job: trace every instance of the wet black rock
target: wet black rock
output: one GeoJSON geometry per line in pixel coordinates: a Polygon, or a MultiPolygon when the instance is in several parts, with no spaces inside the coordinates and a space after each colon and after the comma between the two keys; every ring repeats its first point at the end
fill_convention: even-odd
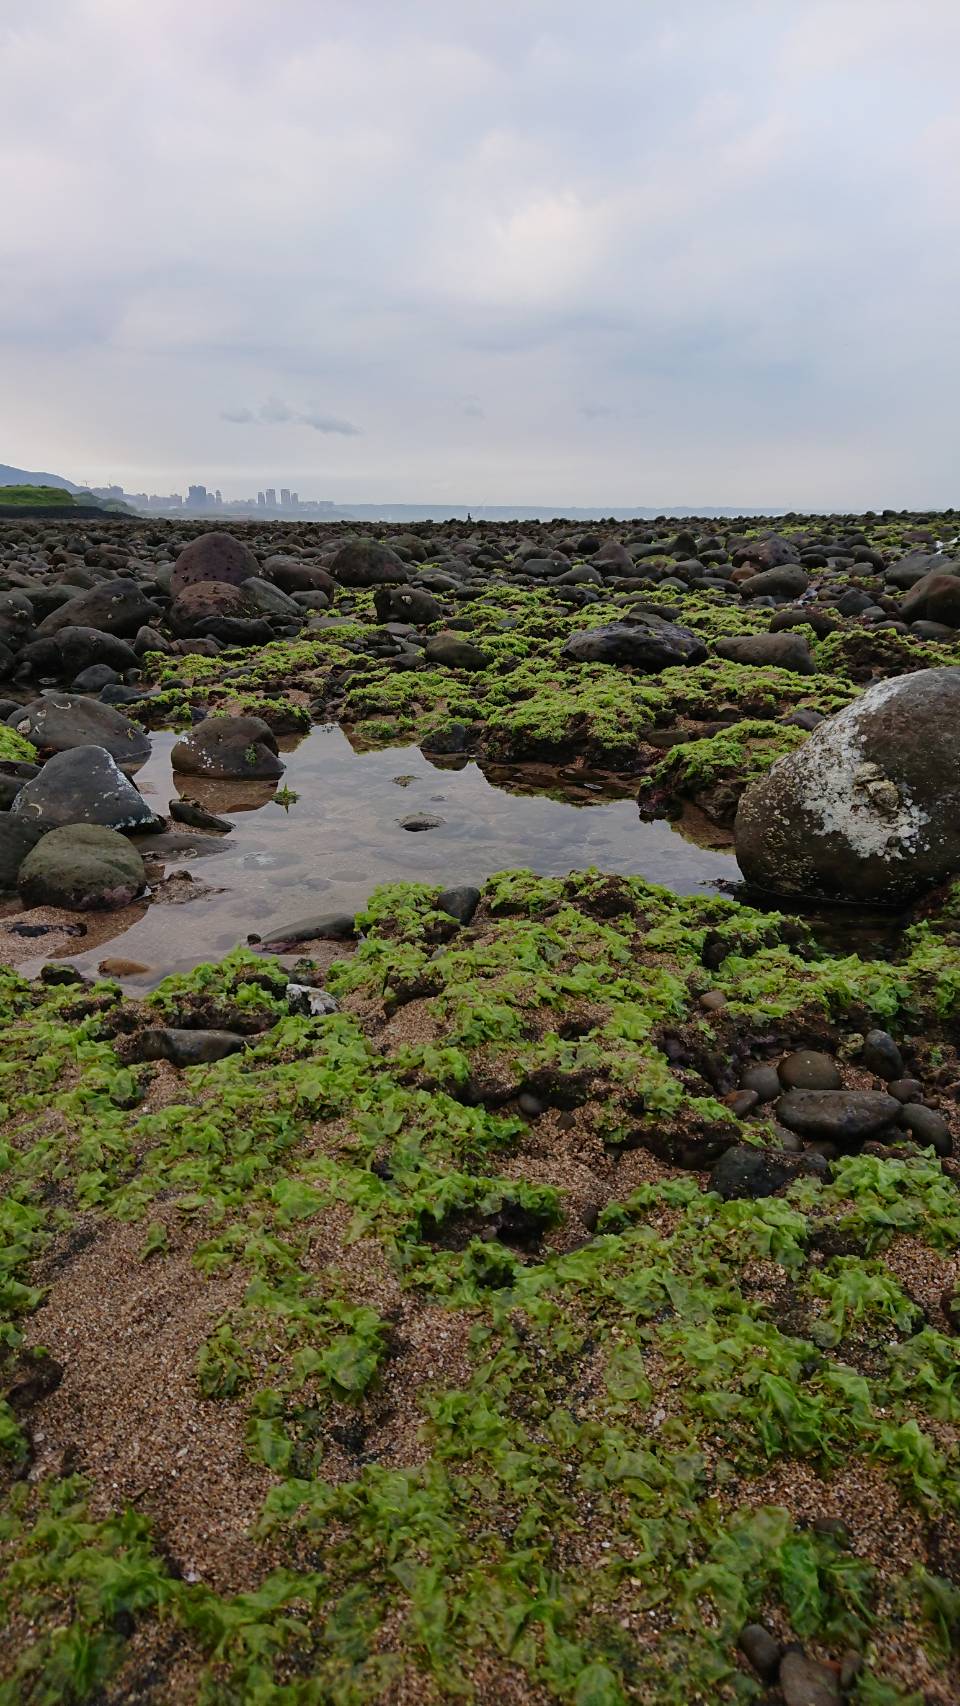
{"type": "Polygon", "coordinates": [[[563,656],[582,663],[630,664],[647,673],[655,673],[671,666],[696,664],[705,660],[707,653],[702,640],[690,630],[652,615],[645,614],[634,620],[614,623],[573,634],[563,649],[563,656]]]}
{"type": "Polygon", "coordinates": [[[330,574],[343,586],[365,588],[380,585],[402,585],[407,581],[409,572],[402,559],[391,549],[372,539],[360,537],[345,544],[338,550],[329,565],[330,574]]]}
{"type": "Polygon", "coordinates": [[[485,669],[491,660],[489,654],[471,642],[463,639],[457,633],[445,632],[428,639],[424,655],[429,663],[451,668],[460,668],[473,672],[485,669]]]}
{"type": "Polygon", "coordinates": [[[724,1198],[746,1198],[757,1199],[771,1196],[781,1189],[795,1176],[796,1168],[780,1152],[755,1148],[749,1145],[735,1145],[724,1153],[712,1168],[709,1179],[709,1189],[724,1198]]]}
{"type": "Polygon", "coordinates": [[[129,579],[116,579],[82,592],[46,616],[38,627],[38,636],[45,637],[54,635],[66,627],[86,627],[119,637],[133,637],[140,627],[160,618],[159,606],[147,598],[136,581],[129,579]]]}
{"type": "Polygon", "coordinates": [[[172,819],[198,829],[219,834],[225,834],[231,832],[234,826],[230,821],[216,816],[197,803],[188,799],[174,798],[169,801],[169,812],[172,819]]]}
{"type": "Polygon", "coordinates": [[[9,893],[16,889],[19,870],[25,858],[37,844],[45,832],[44,828],[21,817],[14,817],[8,812],[0,815],[0,892],[9,893]]]}
{"type": "Polygon", "coordinates": [[[893,1038],[886,1032],[880,1029],[875,1029],[868,1032],[864,1039],[864,1045],[860,1055],[860,1062],[867,1070],[888,1081],[902,1079],[904,1072],[904,1063],[899,1049],[893,1038]]]}
{"type": "Polygon", "coordinates": [[[374,595],[374,605],[379,622],[397,621],[423,626],[439,621],[442,615],[442,606],[432,594],[420,588],[402,585],[397,587],[377,586],[374,595]]]}
{"type": "Polygon", "coordinates": [[[841,1088],[842,1080],[834,1058],[828,1054],[811,1050],[799,1050],[785,1057],[779,1064],[778,1073],[780,1083],[787,1089],[833,1090],[841,1088]]]}
{"type": "Polygon", "coordinates": [[[327,939],[344,941],[354,939],[357,935],[354,914],[336,913],[320,913],[311,915],[273,930],[269,939],[264,945],[270,951],[278,952],[285,951],[287,945],[293,946],[306,941],[327,939]]]}
{"type": "Polygon", "coordinates": [[[774,1100],[781,1094],[782,1087],[776,1067],[769,1064],[759,1064],[747,1068],[741,1076],[741,1087],[756,1092],[760,1101],[764,1103],[774,1100]]]}
{"type": "Polygon", "coordinates": [[[932,1147],[939,1156],[949,1156],[952,1152],[952,1139],[949,1125],[942,1115],[922,1104],[907,1103],[901,1105],[900,1122],[908,1130],[915,1141],[923,1147],[932,1147]]]}
{"type": "MultiPolygon", "coordinates": [[[[125,640],[90,627],[70,625],[54,635],[32,641],[22,649],[19,664],[34,675],[73,678],[82,671],[91,667],[106,666],[121,673],[139,667],[140,657],[125,640]]],[[[18,669],[18,676],[25,671],[18,669]]]]}
{"type": "Polygon", "coordinates": [[[795,599],[805,592],[809,584],[810,578],[806,571],[797,564],[789,563],[763,570],[739,582],[739,589],[742,597],[749,599],[764,597],[795,599]]]}
{"type": "Polygon", "coordinates": [[[126,906],[142,891],[145,878],[143,861],[138,851],[119,832],[94,824],[73,824],[49,830],[27,855],[18,873],[18,890],[27,906],[45,905],[73,910],[114,909],[126,906]]]}
{"type": "Polygon", "coordinates": [[[145,761],[150,751],[149,739],[143,728],[112,707],[81,695],[53,693],[29,702],[9,719],[10,725],[33,742],[41,753],[55,753],[88,746],[104,747],[123,769],[134,768],[145,761]]]}
{"type": "Polygon", "coordinates": [[[201,720],[184,739],[174,746],[171,756],[172,768],[179,773],[231,779],[273,779],[283,774],[284,766],[277,754],[276,738],[266,723],[255,717],[214,716],[201,720]]]}
{"type": "Polygon", "coordinates": [[[761,1623],[747,1624],[741,1631],[737,1643],[741,1651],[764,1682],[772,1682],[777,1678],[783,1651],[782,1643],[773,1636],[761,1623]]]}
{"type": "Polygon", "coordinates": [[[170,595],[175,600],[184,588],[199,582],[224,582],[237,586],[259,572],[260,563],[250,548],[232,534],[220,531],[213,531],[201,535],[183,549],[177,559],[170,581],[170,595]]]}
{"type": "Polygon", "coordinates": [[[741,664],[781,668],[790,672],[804,675],[813,673],[814,665],[806,639],[801,634],[789,632],[772,632],[764,634],[724,637],[717,641],[714,648],[717,656],[741,664]]]}
{"type": "Polygon", "coordinates": [[[887,1130],[895,1124],[901,1113],[901,1104],[894,1098],[881,1092],[833,1090],[791,1089],[780,1098],[776,1107],[777,1118],[788,1128],[802,1137],[827,1139],[842,1148],[850,1148],[887,1130]]]}
{"type": "Polygon", "coordinates": [[[177,1066],[186,1067],[212,1063],[242,1050],[246,1045],[244,1037],[224,1030],[200,1030],[169,1028],[156,1028],[143,1031],[137,1040],[136,1055],[141,1060],[166,1060],[177,1066]]]}
{"type": "Polygon", "coordinates": [[[48,829],[68,824],[95,824],[121,831],[162,829],[163,823],[106,749],[97,745],[84,745],[54,754],[35,778],[24,783],[10,809],[10,815],[48,829]]]}
{"type": "Polygon", "coordinates": [[[480,889],[469,885],[459,885],[444,890],[437,896],[436,909],[447,914],[465,926],[471,922],[480,900],[480,889]]]}

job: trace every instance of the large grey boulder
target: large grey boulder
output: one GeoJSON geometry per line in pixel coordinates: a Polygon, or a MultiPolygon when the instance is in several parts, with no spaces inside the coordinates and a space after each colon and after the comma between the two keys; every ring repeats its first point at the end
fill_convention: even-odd
{"type": "Polygon", "coordinates": [[[819,724],[803,745],[782,758],[743,793],[735,823],[736,856],[747,881],[779,894],[886,903],[904,900],[960,869],[960,667],[922,671],[875,684],[850,706],[819,724]]]}
{"type": "Polygon", "coordinates": [[[770,632],[753,635],[725,636],[715,643],[717,656],[734,662],[748,665],[774,667],[798,674],[813,674],[814,666],[806,639],[803,635],[790,632],[770,632]]]}
{"type": "Polygon", "coordinates": [[[163,820],[155,814],[137,788],[123,773],[109,751],[99,745],[86,745],[53,754],[36,777],[21,786],[10,808],[10,816],[48,829],[66,824],[93,823],[119,830],[149,831],[163,828],[163,820]]]}
{"type": "Polygon", "coordinates": [[[247,716],[214,716],[201,721],[171,751],[172,768],[179,773],[230,779],[274,779],[283,774],[284,765],[277,755],[277,742],[268,725],[259,718],[247,716]]]}
{"type": "Polygon", "coordinates": [[[372,539],[362,537],[347,542],[340,548],[329,565],[330,573],[341,585],[360,588],[388,584],[402,585],[407,581],[409,571],[401,558],[390,548],[372,539]]]}
{"type": "Polygon", "coordinates": [[[639,618],[607,625],[573,634],[564,647],[561,655],[575,662],[634,665],[649,674],[672,666],[694,664],[704,661],[708,653],[700,637],[691,631],[651,614],[645,614],[639,618]]]}
{"type": "Polygon", "coordinates": [[[169,590],[174,600],[185,587],[201,582],[223,582],[236,585],[259,573],[259,562],[251,549],[233,535],[223,531],[213,531],[201,535],[184,548],[178,557],[171,577],[169,590]]]}
{"type": "Polygon", "coordinates": [[[128,905],[143,889],[145,878],[143,861],[138,851],[118,832],[101,826],[80,824],[59,827],[46,834],[27,855],[20,867],[18,878],[19,893],[28,906],[47,905],[73,910],[114,909],[128,905]]]}
{"type": "Polygon", "coordinates": [[[121,637],[132,637],[143,624],[157,619],[160,614],[159,607],[145,597],[139,585],[131,579],[117,579],[84,591],[47,615],[39,624],[38,635],[46,636],[55,634],[65,627],[86,627],[121,637]]]}
{"type": "Polygon", "coordinates": [[[53,693],[29,702],[9,718],[10,725],[33,742],[40,752],[53,753],[91,745],[105,748],[123,769],[136,767],[149,757],[150,745],[146,731],[113,707],[80,694],[53,693]]]}

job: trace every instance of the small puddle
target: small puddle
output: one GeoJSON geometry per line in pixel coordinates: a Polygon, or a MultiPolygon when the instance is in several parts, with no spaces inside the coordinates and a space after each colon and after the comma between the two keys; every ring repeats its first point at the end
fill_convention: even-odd
{"type": "MultiPolygon", "coordinates": [[[[441,884],[477,883],[502,868],[527,867],[541,875],[563,875],[592,865],[608,873],[640,876],[680,894],[711,893],[739,876],[733,853],[697,846],[667,822],[644,823],[639,818],[634,785],[630,790],[553,771],[526,771],[447,760],[431,761],[412,745],[357,753],[339,727],[320,725],[298,742],[280,742],[287,769],[281,785],[300,796],[287,810],[273,799],[273,784],[236,784],[173,775],[169,756],[178,734],[155,732],[151,757],[135,776],[138,785],[160,814],[178,794],[234,821],[230,835],[199,834],[173,826],[188,851],[164,856],[166,875],[188,871],[194,882],[177,884],[187,894],[194,885],[209,891],[177,904],[154,903],[133,915],[79,915],[89,932],[85,948],[54,940],[19,969],[33,976],[51,953],[91,973],[103,957],[122,957],[151,967],[151,982],[170,971],[220,956],[252,934],[267,939],[283,926],[313,913],[358,911],[376,885],[401,879],[441,884]],[[408,816],[441,819],[437,827],[416,833],[401,826],[408,816]]],[[[158,846],[158,837],[141,837],[138,844],[147,859],[158,846]]]]}

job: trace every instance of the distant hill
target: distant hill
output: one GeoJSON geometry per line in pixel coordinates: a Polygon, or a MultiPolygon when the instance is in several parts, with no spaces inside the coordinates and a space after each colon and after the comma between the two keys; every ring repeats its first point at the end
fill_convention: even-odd
{"type": "Polygon", "coordinates": [[[62,476],[45,472],[33,472],[9,465],[0,464],[0,487],[25,486],[55,488],[76,494],[82,489],[62,476]]]}
{"type": "Polygon", "coordinates": [[[0,499],[4,507],[16,506],[27,509],[39,507],[48,508],[54,507],[68,509],[75,508],[75,500],[73,494],[64,488],[41,484],[26,483],[20,484],[5,483],[0,483],[0,499]]]}

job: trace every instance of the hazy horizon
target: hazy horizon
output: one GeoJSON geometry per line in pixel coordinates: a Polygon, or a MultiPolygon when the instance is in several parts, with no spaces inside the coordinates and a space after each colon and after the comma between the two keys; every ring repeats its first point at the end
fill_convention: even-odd
{"type": "Polygon", "coordinates": [[[270,483],[341,503],[822,509],[941,508],[957,500],[954,407],[960,348],[950,334],[960,276],[960,125],[954,97],[960,10],[951,0],[739,0],[597,4],[588,15],[564,0],[516,0],[462,12],[429,0],[355,5],[278,0],[268,15],[251,0],[160,0],[147,11],[107,0],[37,0],[27,17],[0,25],[0,146],[7,213],[0,236],[0,443],[13,464],[161,494],[197,480],[236,499],[270,483]]]}

